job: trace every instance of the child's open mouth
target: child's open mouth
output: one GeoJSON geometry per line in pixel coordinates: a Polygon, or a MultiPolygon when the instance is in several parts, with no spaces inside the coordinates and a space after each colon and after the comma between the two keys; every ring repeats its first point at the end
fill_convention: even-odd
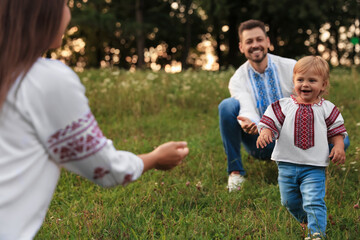
{"type": "Polygon", "coordinates": [[[301,92],[306,93],[310,93],[312,91],[310,90],[301,90],[301,92]]]}

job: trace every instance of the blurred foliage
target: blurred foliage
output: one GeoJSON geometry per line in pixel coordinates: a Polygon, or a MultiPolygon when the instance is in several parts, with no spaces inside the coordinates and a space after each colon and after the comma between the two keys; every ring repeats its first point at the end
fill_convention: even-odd
{"type": "MultiPolygon", "coordinates": [[[[64,57],[69,64],[74,66],[81,62],[85,62],[87,67],[100,67],[102,60],[109,66],[116,66],[127,69],[138,63],[138,55],[148,51],[160,45],[164,46],[165,52],[158,56],[155,63],[163,66],[174,61],[182,62],[183,68],[194,63],[189,60],[191,54],[199,54],[196,45],[205,39],[213,41],[216,57],[220,66],[238,66],[245,60],[238,50],[238,43],[237,28],[240,23],[251,18],[264,21],[269,27],[268,33],[273,46],[272,52],[279,55],[294,58],[309,54],[327,54],[326,58],[330,61],[331,57],[341,63],[341,58],[349,59],[348,64],[354,63],[354,58],[360,58],[356,45],[351,43],[351,39],[359,39],[359,20],[360,0],[305,0],[295,3],[284,0],[257,0],[243,1],[221,0],[154,0],[150,1],[140,0],[123,0],[119,1],[111,0],[69,0],[69,5],[72,11],[72,18],[71,27],[78,27],[76,32],[66,35],[65,40],[71,53],[64,57]],[[72,51],[70,42],[80,38],[85,42],[85,49],[81,51],[72,51]],[[330,34],[327,38],[321,38],[323,24],[329,24],[325,30],[330,34]],[[353,31],[344,38],[341,33],[353,31]],[[228,30],[223,30],[224,26],[228,26],[228,30]],[[136,17],[141,15],[141,21],[136,17]],[[340,47],[340,40],[344,45],[340,47]]],[[[150,66],[151,60],[145,60],[145,68],[150,66]]]]}

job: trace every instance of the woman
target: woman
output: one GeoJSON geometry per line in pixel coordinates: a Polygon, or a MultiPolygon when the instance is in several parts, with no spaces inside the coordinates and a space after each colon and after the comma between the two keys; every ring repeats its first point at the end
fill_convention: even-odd
{"type": "Polygon", "coordinates": [[[85,177],[102,186],[108,187],[120,184],[124,185],[137,179],[144,172],[153,168],[165,170],[175,167],[186,157],[189,151],[186,142],[167,142],[148,154],[137,155],[124,151],[117,151],[111,141],[104,137],[89,107],[84,88],[76,74],[61,62],[39,57],[49,49],[58,48],[61,44],[63,34],[71,18],[70,11],[65,0],[0,0],[0,163],[0,239],[32,239],[43,222],[60,174],[60,166],[85,177]]]}

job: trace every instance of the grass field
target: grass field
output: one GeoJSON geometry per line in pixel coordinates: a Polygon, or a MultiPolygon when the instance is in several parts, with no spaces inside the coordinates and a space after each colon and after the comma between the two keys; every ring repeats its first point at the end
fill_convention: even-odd
{"type": "MultiPolygon", "coordinates": [[[[229,194],[226,188],[227,183],[226,160],[219,132],[217,107],[221,100],[229,96],[227,85],[234,70],[217,72],[187,71],[177,74],[167,74],[163,72],[139,71],[135,73],[115,70],[88,70],[80,74],[80,78],[86,87],[90,105],[104,134],[113,141],[118,149],[127,150],[138,154],[148,152],[161,143],[171,140],[187,140],[191,152],[185,162],[174,170],[167,172],[153,170],[146,173],[137,181],[126,186],[104,189],[84,179],[64,170],[44,223],[36,239],[271,239],[302,239],[303,233],[299,225],[281,205],[277,181],[277,170],[275,162],[255,160],[243,152],[243,160],[247,173],[247,179],[242,190],[229,194]]],[[[360,198],[360,162],[359,158],[360,142],[360,73],[354,69],[335,68],[331,73],[331,86],[329,99],[339,107],[345,120],[345,125],[350,136],[351,145],[347,152],[347,163],[341,167],[330,165],[327,169],[327,186],[326,201],[328,209],[328,222],[327,233],[328,239],[360,239],[360,209],[356,207],[360,198]]]]}

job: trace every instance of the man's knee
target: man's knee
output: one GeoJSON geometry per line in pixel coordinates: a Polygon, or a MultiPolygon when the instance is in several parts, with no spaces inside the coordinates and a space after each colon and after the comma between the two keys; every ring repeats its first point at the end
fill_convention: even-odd
{"type": "Polygon", "coordinates": [[[347,135],[344,139],[344,149],[347,150],[347,149],[350,145],[350,141],[348,136],[347,135]]]}
{"type": "Polygon", "coordinates": [[[226,98],[220,103],[218,107],[219,113],[221,115],[232,115],[233,111],[236,111],[237,109],[237,113],[240,109],[239,108],[239,104],[238,100],[237,100],[233,98],[226,98]]]}

